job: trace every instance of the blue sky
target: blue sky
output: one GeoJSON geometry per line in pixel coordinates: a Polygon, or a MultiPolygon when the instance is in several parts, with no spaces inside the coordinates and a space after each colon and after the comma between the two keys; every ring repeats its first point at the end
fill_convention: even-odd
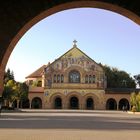
{"type": "Polygon", "coordinates": [[[105,10],[93,8],[77,8],[79,9],[74,9],[62,11],[52,15],[44,19],[35,25],[20,39],[10,57],[8,62],[7,67],[14,71],[15,79],[18,81],[24,81],[26,76],[27,76],[43,65],[53,61],[67,51],[72,48],[73,40],[76,39],[78,48],[79,48],[98,63],[106,64],[113,67],[117,67],[118,69],[123,70],[131,74],[131,76],[135,75],[140,73],[140,67],[139,63],[140,57],[139,53],[140,51],[140,26],[135,23],[129,19],[123,16],[113,12],[105,10]]]}

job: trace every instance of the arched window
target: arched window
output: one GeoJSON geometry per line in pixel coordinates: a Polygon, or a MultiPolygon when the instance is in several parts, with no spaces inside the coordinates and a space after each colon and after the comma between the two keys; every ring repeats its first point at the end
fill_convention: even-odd
{"type": "Polygon", "coordinates": [[[92,78],[90,74],[89,77],[89,83],[92,83],[92,78]]]}
{"type": "Polygon", "coordinates": [[[69,82],[72,83],[80,83],[80,73],[77,71],[74,70],[70,72],[69,75],[69,82]]]}
{"type": "Polygon", "coordinates": [[[65,76],[61,75],[61,83],[65,82],[64,81],[64,77],[65,76]]]}
{"type": "Polygon", "coordinates": [[[60,81],[60,75],[57,75],[57,83],[61,82],[60,81]]]}
{"type": "Polygon", "coordinates": [[[85,83],[88,83],[88,75],[86,75],[85,78],[85,83]]]}
{"type": "Polygon", "coordinates": [[[56,76],[55,74],[53,79],[54,83],[56,83],[56,76]]]}
{"type": "Polygon", "coordinates": [[[92,80],[93,83],[95,83],[95,75],[93,75],[92,80]]]}

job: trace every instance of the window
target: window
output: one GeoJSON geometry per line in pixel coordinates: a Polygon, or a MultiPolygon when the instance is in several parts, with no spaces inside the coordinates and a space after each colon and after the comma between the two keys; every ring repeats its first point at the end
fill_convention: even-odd
{"type": "Polygon", "coordinates": [[[89,83],[92,83],[92,78],[90,74],[89,77],[89,83]]]}
{"type": "Polygon", "coordinates": [[[74,70],[75,71],[71,71],[69,74],[69,82],[72,83],[80,83],[80,73],[79,72],[74,70]]]}
{"type": "Polygon", "coordinates": [[[37,83],[37,87],[42,87],[42,81],[38,81],[37,83]]]}
{"type": "Polygon", "coordinates": [[[54,79],[53,80],[55,84],[56,82],[56,75],[54,75],[54,79]]]}
{"type": "Polygon", "coordinates": [[[95,83],[95,75],[93,75],[92,80],[93,83],[95,83]]]}
{"type": "Polygon", "coordinates": [[[60,75],[57,75],[57,83],[61,82],[60,81],[60,75]]]}
{"type": "Polygon", "coordinates": [[[86,75],[85,78],[85,83],[88,83],[88,75],[86,75]]]}
{"type": "Polygon", "coordinates": [[[86,75],[85,78],[85,83],[95,83],[95,79],[96,81],[95,76],[96,75],[86,75]]]}
{"type": "Polygon", "coordinates": [[[64,77],[65,76],[61,75],[61,83],[65,82],[64,81],[64,77]]]}
{"type": "Polygon", "coordinates": [[[33,80],[29,80],[29,85],[32,85],[33,84],[33,80]]]}

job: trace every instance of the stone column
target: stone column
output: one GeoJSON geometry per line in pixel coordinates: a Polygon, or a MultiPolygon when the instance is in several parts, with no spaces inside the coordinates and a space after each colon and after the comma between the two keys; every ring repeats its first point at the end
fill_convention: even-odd
{"type": "Polygon", "coordinates": [[[4,87],[3,83],[4,73],[4,69],[3,71],[1,64],[0,66],[0,96],[1,98],[4,87]]]}
{"type": "Polygon", "coordinates": [[[29,100],[29,107],[31,110],[31,100],[29,100]]]}
{"type": "Polygon", "coordinates": [[[117,110],[119,110],[119,104],[117,100],[116,104],[117,102],[117,110]]]}

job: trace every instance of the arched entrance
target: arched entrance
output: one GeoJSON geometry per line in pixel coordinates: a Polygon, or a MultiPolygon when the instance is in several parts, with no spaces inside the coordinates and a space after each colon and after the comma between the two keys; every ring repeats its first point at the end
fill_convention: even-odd
{"type": "Polygon", "coordinates": [[[22,104],[21,108],[29,108],[30,106],[30,104],[29,99],[24,99],[23,101],[22,99],[22,104]]]}
{"type": "MultiPolygon", "coordinates": [[[[138,24],[140,24],[139,10],[137,10],[139,6],[138,5],[136,1],[132,2],[128,2],[124,3],[125,2],[116,1],[115,3],[112,1],[105,2],[104,0],[98,1],[99,0],[94,0],[86,1],[88,0],[78,1],[68,1],[64,0],[64,1],[55,2],[47,1],[42,1],[32,2],[28,3],[28,7],[26,3],[22,2],[24,6],[23,13],[22,13],[22,9],[18,7],[18,4],[13,6],[11,5],[10,9],[6,11],[3,10],[7,8],[1,4],[1,8],[4,13],[2,17],[0,18],[5,19],[0,26],[2,30],[1,35],[3,38],[1,42],[1,47],[0,56],[0,97],[3,90],[3,80],[5,68],[9,57],[14,48],[17,43],[25,33],[27,31],[34,25],[41,20],[55,13],[65,10],[73,8],[88,7],[99,8],[109,10],[123,15],[129,18],[138,24]],[[28,12],[29,7],[35,7],[38,6],[38,8],[33,8],[30,10],[30,14],[26,15],[27,14],[22,14],[27,10],[28,12]],[[16,22],[10,18],[14,16],[17,20],[19,22],[16,22]],[[10,24],[5,20],[7,20],[7,19],[12,23],[10,24]],[[13,16],[10,16],[11,15],[7,13],[12,13],[13,16]],[[132,4],[133,2],[133,7],[132,9],[132,4]],[[10,30],[7,30],[7,26],[8,28],[10,30]],[[19,13],[18,17],[17,13],[19,13]],[[46,7],[46,9],[43,8],[46,7]],[[126,9],[123,8],[125,7],[126,9]],[[6,14],[6,19],[5,17],[6,14]]],[[[8,6],[9,5],[5,4],[4,5],[8,6]]]]}
{"type": "Polygon", "coordinates": [[[42,107],[42,102],[41,98],[37,97],[36,97],[32,99],[31,108],[36,109],[41,109],[42,107]]]}
{"type": "Polygon", "coordinates": [[[79,109],[79,101],[77,97],[74,96],[70,98],[70,109],[79,109]]]}
{"type": "Polygon", "coordinates": [[[117,103],[115,99],[111,98],[107,100],[106,105],[106,109],[109,110],[117,110],[117,103]]]}
{"type": "Polygon", "coordinates": [[[119,110],[129,110],[130,109],[129,102],[127,99],[124,98],[120,100],[119,103],[119,110]]]}
{"type": "Polygon", "coordinates": [[[86,103],[86,109],[90,109],[88,110],[92,109],[90,110],[94,109],[94,102],[92,98],[87,98],[86,103]]]}
{"type": "Polygon", "coordinates": [[[62,99],[60,97],[56,97],[58,98],[55,98],[54,103],[54,108],[57,109],[62,109],[62,99]]]}

